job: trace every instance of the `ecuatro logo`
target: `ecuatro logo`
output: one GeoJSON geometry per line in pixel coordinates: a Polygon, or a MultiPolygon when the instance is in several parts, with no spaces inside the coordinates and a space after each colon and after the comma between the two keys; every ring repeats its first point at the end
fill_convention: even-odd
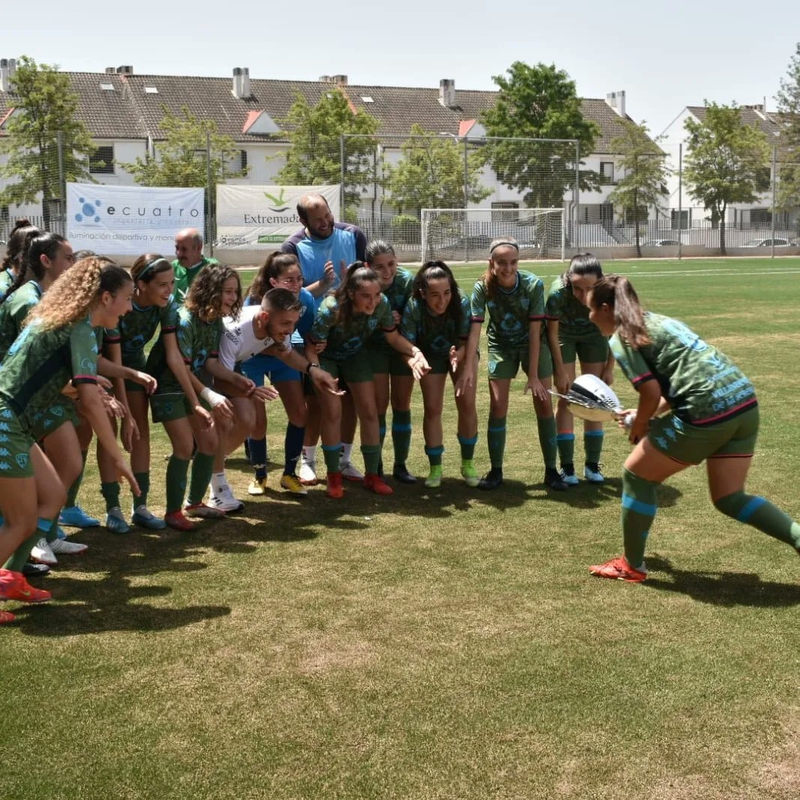
{"type": "Polygon", "coordinates": [[[280,193],[276,196],[265,191],[264,196],[278,208],[270,206],[270,210],[278,213],[286,211],[290,207],[286,205],[285,190],[282,187],[280,193]]]}
{"type": "Polygon", "coordinates": [[[100,218],[98,214],[102,204],[100,200],[92,200],[81,197],[79,198],[80,210],[75,216],[76,222],[88,221],[99,222],[100,218]]]}

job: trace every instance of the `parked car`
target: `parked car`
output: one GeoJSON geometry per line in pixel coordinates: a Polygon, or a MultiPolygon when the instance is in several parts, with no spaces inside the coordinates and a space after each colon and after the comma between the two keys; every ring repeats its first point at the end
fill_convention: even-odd
{"type": "Polygon", "coordinates": [[[641,246],[644,247],[676,247],[680,246],[680,242],[678,240],[670,239],[657,239],[644,242],[641,246]]]}
{"type": "Polygon", "coordinates": [[[775,238],[753,239],[742,245],[743,248],[772,247],[774,242],[774,247],[786,247],[795,246],[796,243],[791,242],[784,238],[775,237],[775,238]]]}

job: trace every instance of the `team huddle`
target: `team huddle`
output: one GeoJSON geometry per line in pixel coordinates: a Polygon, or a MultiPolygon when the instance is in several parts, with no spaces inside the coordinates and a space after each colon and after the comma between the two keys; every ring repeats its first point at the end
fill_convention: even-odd
{"type": "MultiPolygon", "coordinates": [[[[238,272],[203,256],[203,237],[191,228],[177,234],[174,262],[154,252],[140,256],[129,271],[95,253],[74,253],[67,239],[20,222],[11,235],[0,278],[0,599],[45,603],[52,593],[29,584],[65,556],[87,550],[61,529],[100,526],[79,506],[78,495],[93,435],[109,532],[125,534],[132,528],[192,530],[198,518],[221,518],[245,508],[225,478],[225,458],[244,445],[253,470],[248,495],[264,495],[267,484],[266,407],[279,398],[287,418],[280,488],[299,497],[324,478],[328,498],[341,500],[347,484],[391,496],[394,483],[417,483],[407,465],[412,439],[411,397],[418,382],[422,399],[422,430],[429,471],[423,485],[436,490],[443,482],[445,435],[442,421],[448,377],[453,386],[461,476],[467,486],[491,492],[502,485],[510,385],[522,366],[532,397],[547,488],[564,492],[582,480],[602,484],[603,422],[583,422],[584,470],[576,470],[574,420],[568,403],[552,396],[568,392],[579,370],[611,384],[615,360],[639,394],[638,408],[621,410],[633,449],[622,470],[623,556],[589,568],[597,576],[636,582],[645,580],[644,545],[657,508],[656,487],[679,470],[706,460],[712,502],[723,513],[800,549],[800,526],[765,499],[743,491],[758,431],[758,405],[752,384],[731,361],[679,321],[644,311],[631,284],[622,276],[604,275],[599,261],[588,253],[576,256],[548,290],[535,274],[519,269],[519,246],[509,237],[491,242],[485,272],[467,296],[444,261],[427,261],[413,274],[399,266],[393,246],[381,240],[368,243],[358,227],[335,222],[324,197],[308,194],[297,206],[304,227],[267,258],[250,287],[242,287],[238,272]],[[476,463],[479,422],[476,407],[481,330],[486,322],[490,410],[486,429],[490,468],[480,478],[476,463]],[[163,424],[171,449],[163,475],[166,503],[163,513],[148,506],[151,481],[150,424],[163,424]],[[392,467],[384,469],[384,441],[390,404],[392,467]],[[353,463],[352,452],[357,427],[364,473],[353,463]],[[121,480],[129,486],[132,502],[123,504],[121,480]]],[[[15,617],[2,610],[0,623],[15,617]]]]}

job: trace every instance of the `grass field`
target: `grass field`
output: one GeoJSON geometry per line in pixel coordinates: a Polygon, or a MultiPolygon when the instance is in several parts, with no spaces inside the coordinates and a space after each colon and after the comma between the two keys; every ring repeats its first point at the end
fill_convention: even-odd
{"type": "MultiPolygon", "coordinates": [[[[275,490],[234,519],[204,523],[193,534],[136,532],[119,538],[97,529],[82,536],[92,547],[84,558],[65,557],[44,584],[56,597],[49,606],[14,609],[19,621],[2,629],[0,799],[9,800],[88,798],[515,798],[796,799],[800,794],[800,562],[788,547],[718,514],[708,501],[702,468],[690,470],[664,486],[647,556],[651,577],[641,586],[593,579],[586,566],[621,553],[619,518],[620,471],[628,446],[618,430],[607,431],[602,488],[583,485],[559,495],[546,492],[531,402],[518,380],[512,392],[505,487],[492,494],[465,489],[459,478],[453,409],[446,421],[445,481],[440,491],[400,485],[392,497],[379,499],[355,486],[342,502],[328,501],[320,486],[301,502],[275,490]]],[[[800,259],[618,262],[611,267],[631,275],[646,305],[684,320],[743,367],[759,391],[763,427],[748,487],[800,518],[798,432],[800,259]]],[[[154,441],[152,508],[163,508],[164,435],[154,441]]],[[[425,475],[419,395],[416,391],[411,468],[425,475]]],[[[99,516],[102,507],[95,468],[88,471],[80,502],[99,516]]],[[[486,468],[487,391],[481,378],[478,467],[486,468]]],[[[272,405],[270,446],[273,458],[282,455],[283,411],[272,405]]],[[[241,455],[228,462],[230,483],[243,495],[249,475],[241,455]]],[[[470,287],[481,266],[458,268],[459,281],[470,287]]],[[[531,265],[549,283],[560,265],[531,265]]],[[[615,387],[627,403],[634,394],[620,376],[615,387]]]]}

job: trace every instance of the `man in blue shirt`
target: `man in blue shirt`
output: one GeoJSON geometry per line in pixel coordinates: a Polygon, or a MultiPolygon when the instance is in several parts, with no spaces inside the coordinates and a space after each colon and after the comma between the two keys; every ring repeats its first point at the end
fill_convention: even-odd
{"type": "MultiPolygon", "coordinates": [[[[339,277],[349,264],[357,260],[364,261],[367,241],[364,232],[354,224],[336,223],[326,198],[319,194],[309,194],[301,197],[297,204],[297,213],[305,227],[286,239],[281,248],[282,252],[296,255],[302,269],[304,286],[312,295],[317,309],[325,296],[334,291],[339,284],[339,277]]],[[[298,475],[302,484],[312,485],[317,483],[315,464],[320,421],[319,410],[316,400],[308,397],[308,413],[303,450],[298,475]]],[[[351,463],[351,453],[357,421],[352,398],[348,393],[343,402],[342,433],[343,444],[340,467],[343,478],[354,481],[363,481],[363,474],[351,463]]]]}

